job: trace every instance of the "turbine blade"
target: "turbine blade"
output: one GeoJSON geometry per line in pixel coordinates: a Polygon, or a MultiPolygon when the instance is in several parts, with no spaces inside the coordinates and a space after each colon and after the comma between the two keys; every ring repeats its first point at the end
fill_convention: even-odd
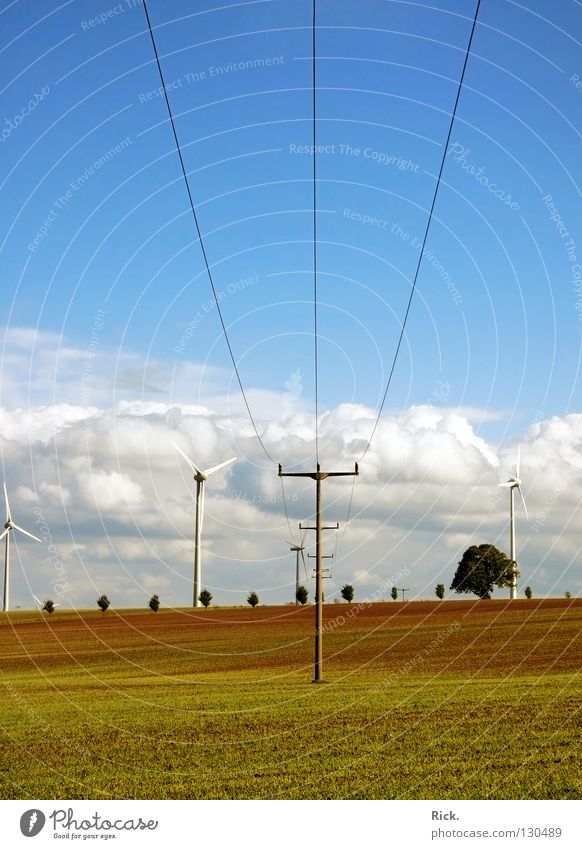
{"type": "Polygon", "coordinates": [[[526,504],[525,499],[522,492],[521,487],[518,487],[519,492],[521,497],[525,513],[526,519],[528,522],[529,520],[528,513],[526,504]]]}
{"type": "Polygon", "coordinates": [[[520,475],[520,443],[518,443],[517,450],[516,472],[516,478],[519,479],[520,475]]]}
{"type": "Polygon", "coordinates": [[[176,443],[172,442],[172,444],[174,447],[188,464],[195,474],[203,474],[193,462],[182,450],[176,443]]]}
{"type": "Polygon", "coordinates": [[[38,604],[42,606],[43,603],[41,601],[37,596],[33,594],[33,597],[38,604]]]}
{"type": "Polygon", "coordinates": [[[296,547],[296,543],[289,540],[284,540],[285,543],[293,547],[296,547]]]}
{"type": "Polygon", "coordinates": [[[7,521],[11,521],[11,517],[10,508],[7,490],[6,484],[4,481],[4,487],[5,505],[7,517],[7,521]]]}
{"type": "Polygon", "coordinates": [[[13,524],[13,528],[24,534],[34,540],[38,542],[42,542],[42,540],[36,536],[19,526],[14,523],[13,524]]]}
{"type": "Polygon", "coordinates": [[[228,460],[209,468],[202,473],[207,477],[211,475],[215,472],[234,462],[238,458],[234,457],[228,460]]]}
{"type": "Polygon", "coordinates": [[[512,486],[512,483],[509,481],[501,483],[499,483],[498,486],[501,487],[508,487],[512,486]]]}
{"type": "Polygon", "coordinates": [[[0,541],[8,534],[10,529],[8,528],[6,528],[0,535],[0,541]]]}
{"type": "Polygon", "coordinates": [[[300,552],[304,567],[307,582],[309,579],[308,571],[304,554],[303,549],[301,549],[300,552]]]}
{"type": "Polygon", "coordinates": [[[308,528],[304,528],[300,543],[303,548],[304,546],[308,528]]]}

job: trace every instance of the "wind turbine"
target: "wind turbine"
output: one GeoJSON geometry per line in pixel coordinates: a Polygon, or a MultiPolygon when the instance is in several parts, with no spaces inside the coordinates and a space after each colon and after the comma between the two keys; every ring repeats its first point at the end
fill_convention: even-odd
{"type": "Polygon", "coordinates": [[[172,444],[189,465],[194,474],[194,479],[197,485],[196,492],[195,537],[194,567],[193,584],[193,607],[199,607],[200,603],[199,599],[201,579],[201,542],[202,526],[204,510],[204,484],[209,476],[235,461],[238,458],[234,457],[217,465],[201,471],[185,453],[173,441],[172,444]]]}
{"type": "Polygon", "coordinates": [[[510,520],[510,558],[513,564],[514,571],[510,588],[510,599],[517,599],[517,576],[516,572],[517,568],[515,534],[515,511],[514,494],[516,489],[518,490],[523,503],[526,519],[528,519],[528,515],[524,497],[521,488],[521,480],[519,476],[520,466],[520,447],[518,443],[516,467],[516,473],[514,477],[511,477],[505,482],[498,485],[509,488],[510,520]]]}
{"type": "Polygon", "coordinates": [[[305,549],[304,543],[305,537],[305,532],[299,545],[286,539],[286,542],[290,545],[291,552],[296,552],[296,572],[295,587],[296,591],[295,596],[296,605],[298,605],[297,593],[299,586],[300,562],[300,558],[301,556],[307,579],[308,577],[307,567],[305,561],[305,557],[303,553],[305,549]]]}
{"type": "Polygon", "coordinates": [[[43,542],[39,538],[16,524],[12,521],[6,483],[4,483],[4,493],[7,518],[4,526],[4,530],[0,536],[0,540],[5,537],[6,538],[5,547],[5,561],[4,578],[3,601],[3,612],[9,611],[9,589],[10,567],[10,549],[9,545],[10,531],[16,530],[38,542],[43,542]]]}

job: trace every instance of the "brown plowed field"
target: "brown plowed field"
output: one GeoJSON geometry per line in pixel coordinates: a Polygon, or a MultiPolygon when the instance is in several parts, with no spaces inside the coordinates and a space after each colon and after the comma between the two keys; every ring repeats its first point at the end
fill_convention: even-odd
{"type": "MultiPolygon", "coordinates": [[[[434,674],[503,674],[582,670],[582,599],[547,599],[539,600],[438,601],[337,604],[324,605],[324,663],[328,671],[350,673],[362,668],[390,672],[413,671],[434,674]]],[[[314,608],[289,606],[257,608],[210,608],[206,610],[163,610],[156,614],[136,610],[45,614],[19,612],[0,619],[1,671],[36,668],[44,670],[103,659],[117,666],[125,660],[159,673],[161,665],[183,675],[236,671],[309,669],[313,653],[314,608]]]]}
{"type": "Polygon", "coordinates": [[[569,799],[582,797],[582,600],[550,599],[538,601],[457,601],[324,605],[324,686],[312,687],[314,608],[295,606],[140,611],[20,612],[0,616],[0,798],[63,799],[154,798],[419,799],[569,799]]]}

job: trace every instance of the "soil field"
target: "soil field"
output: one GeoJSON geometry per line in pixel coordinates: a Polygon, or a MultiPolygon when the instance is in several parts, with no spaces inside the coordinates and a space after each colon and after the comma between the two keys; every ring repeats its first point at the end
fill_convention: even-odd
{"type": "Polygon", "coordinates": [[[580,798],[582,794],[582,600],[544,599],[324,605],[324,684],[312,685],[314,607],[260,607],[140,611],[17,612],[0,615],[0,730],[0,797],[54,799],[113,798],[580,798]]]}

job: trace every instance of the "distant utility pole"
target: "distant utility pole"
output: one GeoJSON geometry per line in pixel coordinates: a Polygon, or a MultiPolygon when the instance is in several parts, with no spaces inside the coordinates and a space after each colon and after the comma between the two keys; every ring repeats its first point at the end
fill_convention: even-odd
{"type": "Polygon", "coordinates": [[[321,485],[322,481],[329,477],[348,476],[356,476],[360,473],[356,462],[353,472],[327,472],[321,471],[320,463],[317,463],[317,471],[309,473],[283,473],[281,464],[279,464],[278,476],[306,477],[316,481],[316,595],[315,650],[314,677],[314,683],[320,683],[322,674],[322,649],[323,627],[323,603],[322,580],[323,572],[322,568],[323,550],[322,532],[323,528],[323,515],[321,485]]]}
{"type": "Polygon", "coordinates": [[[409,591],[410,588],[397,588],[401,593],[402,591],[402,601],[404,601],[405,600],[404,593],[408,591],[409,591]]]}

